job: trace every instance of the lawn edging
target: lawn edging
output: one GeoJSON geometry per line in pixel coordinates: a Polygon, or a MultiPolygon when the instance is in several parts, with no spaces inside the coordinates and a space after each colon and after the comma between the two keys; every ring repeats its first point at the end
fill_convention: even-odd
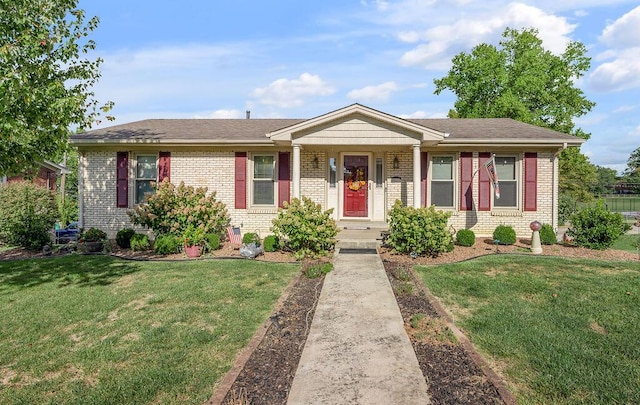
{"type": "Polygon", "coordinates": [[[447,326],[452,332],[458,341],[468,353],[472,360],[480,369],[495,387],[504,403],[508,405],[517,405],[517,401],[513,393],[509,390],[507,385],[503,378],[494,371],[489,364],[478,352],[473,344],[459,328],[455,324],[452,317],[446,310],[440,301],[431,293],[429,289],[422,280],[416,273],[414,266],[411,266],[411,276],[415,284],[432,304],[435,310],[445,322],[447,326]]]}
{"type": "MultiPolygon", "coordinates": [[[[206,405],[221,405],[229,392],[231,388],[253,353],[258,347],[264,338],[272,322],[268,316],[255,333],[249,342],[238,354],[232,366],[221,381],[219,385],[215,388],[214,392],[210,399],[206,402],[206,405]]],[[[272,313],[276,313],[281,309],[291,293],[294,287],[303,275],[300,270],[286,288],[274,306],[272,313]]]]}

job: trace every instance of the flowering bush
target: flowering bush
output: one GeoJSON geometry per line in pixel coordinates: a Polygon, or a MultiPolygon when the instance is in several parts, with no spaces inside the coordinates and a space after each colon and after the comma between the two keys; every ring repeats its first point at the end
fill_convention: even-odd
{"type": "Polygon", "coordinates": [[[154,186],[156,192],[149,196],[145,203],[136,205],[129,215],[133,223],[152,229],[156,237],[165,234],[171,234],[181,237],[190,225],[202,230],[204,234],[215,233],[222,236],[229,221],[229,215],[225,204],[215,199],[215,191],[207,195],[207,188],[202,187],[198,188],[187,186],[182,182],[177,187],[166,180],[154,186]]]}
{"type": "Polygon", "coordinates": [[[568,230],[566,234],[572,237],[577,245],[591,249],[605,249],[611,247],[618,238],[632,227],[624,221],[624,217],[619,213],[610,212],[605,208],[603,203],[600,202],[594,206],[581,209],[574,213],[570,218],[571,227],[568,230]]]}
{"type": "Polygon", "coordinates": [[[390,212],[390,233],[386,243],[395,250],[401,253],[409,253],[413,255],[437,257],[441,253],[452,251],[454,247],[453,238],[447,227],[448,220],[450,213],[435,210],[434,206],[417,208],[403,206],[398,199],[390,212]]]}
{"type": "Polygon", "coordinates": [[[273,225],[271,230],[278,241],[282,249],[295,252],[296,258],[300,259],[310,256],[325,255],[334,248],[336,242],[337,228],[335,221],[331,217],[332,209],[323,212],[320,205],[315,203],[309,197],[303,197],[302,201],[296,198],[292,199],[290,203],[285,203],[284,208],[280,208],[278,216],[272,221],[273,225]]]}

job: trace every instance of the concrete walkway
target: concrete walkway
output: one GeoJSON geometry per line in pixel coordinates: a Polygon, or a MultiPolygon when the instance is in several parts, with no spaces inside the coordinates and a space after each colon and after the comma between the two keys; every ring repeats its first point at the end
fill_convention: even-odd
{"type": "Polygon", "coordinates": [[[334,270],[326,277],[309,333],[288,398],[289,404],[428,404],[427,386],[414,352],[403,326],[403,321],[380,258],[377,254],[338,254],[334,260],[334,270]]]}

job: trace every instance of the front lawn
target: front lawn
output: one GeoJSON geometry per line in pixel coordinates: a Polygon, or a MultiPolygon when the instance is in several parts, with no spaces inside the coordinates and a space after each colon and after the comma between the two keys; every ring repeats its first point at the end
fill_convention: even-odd
{"type": "Polygon", "coordinates": [[[624,234],[613,243],[612,249],[622,250],[632,252],[640,252],[638,245],[640,241],[640,234],[624,234]]]}
{"type": "Polygon", "coordinates": [[[89,403],[112,404],[159,403],[204,403],[212,394],[213,388],[231,366],[236,355],[267,317],[285,288],[299,270],[299,265],[266,263],[246,260],[151,262],[126,261],[103,256],[71,256],[52,259],[22,260],[0,263],[0,403],[89,403]]]}
{"type": "Polygon", "coordinates": [[[461,263],[428,267],[417,267],[418,272],[431,292],[442,300],[455,319],[456,324],[463,329],[475,345],[505,376],[520,404],[549,403],[640,403],[640,266],[637,261],[616,262],[509,255],[495,255],[461,263]]]}

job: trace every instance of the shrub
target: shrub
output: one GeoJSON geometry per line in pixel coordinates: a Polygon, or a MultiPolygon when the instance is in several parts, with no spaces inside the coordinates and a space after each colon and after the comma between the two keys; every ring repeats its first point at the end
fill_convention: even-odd
{"type": "Polygon", "coordinates": [[[82,232],[79,239],[84,242],[96,242],[103,241],[107,240],[107,233],[95,227],[92,227],[87,230],[82,232]]]}
{"type": "Polygon", "coordinates": [[[213,233],[205,235],[206,242],[205,240],[205,242],[206,248],[210,251],[218,250],[220,247],[220,235],[213,233]]]}
{"type": "Polygon", "coordinates": [[[264,251],[267,252],[273,252],[277,251],[278,245],[278,240],[276,236],[274,235],[269,235],[267,236],[266,236],[263,242],[264,251]]]}
{"type": "Polygon", "coordinates": [[[493,233],[493,240],[497,243],[503,245],[511,245],[515,244],[516,240],[516,235],[515,231],[513,227],[509,225],[498,225],[495,229],[493,233]]]}
{"type": "Polygon", "coordinates": [[[247,244],[254,243],[260,246],[260,239],[257,233],[248,232],[243,235],[242,242],[243,244],[247,244]]]}
{"type": "Polygon", "coordinates": [[[435,210],[433,206],[420,208],[404,207],[398,199],[390,212],[390,233],[387,239],[387,244],[395,250],[401,253],[409,253],[415,255],[436,257],[442,253],[454,250],[453,238],[448,229],[447,224],[450,213],[435,210]]]}
{"type": "Polygon", "coordinates": [[[17,182],[6,184],[0,187],[0,239],[10,244],[24,247],[30,250],[39,250],[45,245],[51,243],[50,232],[54,226],[57,214],[57,209],[54,195],[51,191],[30,182],[17,182]]]}
{"type": "Polygon", "coordinates": [[[189,224],[182,234],[182,241],[185,246],[200,246],[204,244],[206,240],[206,234],[205,230],[201,227],[194,226],[193,224],[189,224]]]}
{"type": "Polygon", "coordinates": [[[130,241],[130,246],[133,251],[144,251],[149,249],[150,247],[150,241],[148,236],[144,234],[137,233],[132,236],[132,237],[130,241]]]}
{"type": "Polygon", "coordinates": [[[336,242],[335,237],[337,233],[336,222],[331,218],[332,208],[323,212],[320,205],[314,203],[308,196],[301,199],[294,198],[282,208],[279,209],[278,217],[272,221],[273,225],[271,231],[278,240],[280,248],[295,252],[295,256],[299,259],[309,256],[325,255],[334,248],[336,242]]]}
{"type": "Polygon", "coordinates": [[[153,249],[155,253],[165,255],[179,253],[182,245],[182,239],[176,235],[166,234],[160,236],[156,238],[153,245],[153,249]]]}
{"type": "Polygon", "coordinates": [[[214,191],[207,196],[207,188],[195,188],[191,186],[185,186],[182,181],[177,187],[166,180],[154,186],[155,192],[147,198],[146,202],[135,206],[133,210],[128,213],[133,223],[152,229],[155,235],[172,234],[181,237],[190,225],[203,229],[205,234],[214,233],[223,235],[226,227],[229,222],[229,215],[225,204],[216,200],[214,191]]]}
{"type": "Polygon", "coordinates": [[[470,247],[474,245],[475,243],[475,234],[472,230],[466,229],[460,229],[456,234],[456,242],[458,245],[470,247]]]}
{"type": "Polygon", "coordinates": [[[560,224],[564,224],[568,221],[570,216],[577,211],[578,207],[578,203],[575,198],[568,194],[560,194],[558,201],[558,219],[560,224]]]}
{"type": "Polygon", "coordinates": [[[555,232],[550,224],[543,224],[539,232],[540,236],[541,243],[544,245],[553,245],[557,243],[557,237],[555,232]]]}
{"type": "Polygon", "coordinates": [[[587,207],[579,210],[570,217],[570,221],[571,225],[567,232],[568,236],[572,237],[577,245],[593,249],[605,249],[611,247],[618,238],[631,228],[625,221],[623,216],[619,213],[614,213],[606,210],[603,203],[599,202],[595,206],[587,207]]]}
{"type": "Polygon", "coordinates": [[[131,239],[136,232],[131,228],[124,228],[120,230],[119,230],[116,235],[116,242],[119,247],[125,249],[130,248],[130,243],[131,239]]]}
{"type": "Polygon", "coordinates": [[[302,271],[305,276],[310,279],[313,279],[321,277],[329,273],[333,268],[333,264],[329,262],[312,262],[308,263],[304,266],[302,271]]]}

